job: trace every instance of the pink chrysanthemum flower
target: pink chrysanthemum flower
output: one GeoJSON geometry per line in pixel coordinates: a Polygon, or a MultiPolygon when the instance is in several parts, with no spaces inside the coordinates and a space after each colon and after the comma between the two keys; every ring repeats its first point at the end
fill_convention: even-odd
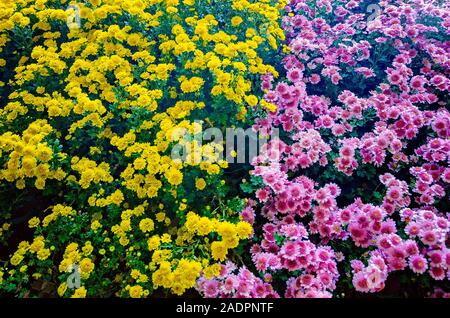
{"type": "Polygon", "coordinates": [[[427,270],[428,266],[427,260],[421,255],[414,255],[409,258],[409,266],[413,272],[420,274],[424,273],[427,270]]]}

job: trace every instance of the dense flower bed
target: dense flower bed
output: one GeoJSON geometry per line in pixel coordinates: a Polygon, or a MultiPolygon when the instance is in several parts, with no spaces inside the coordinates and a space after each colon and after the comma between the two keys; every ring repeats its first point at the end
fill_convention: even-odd
{"type": "Polygon", "coordinates": [[[2,1],[1,8],[1,42],[2,102],[0,136],[3,240],[8,240],[8,229],[25,199],[31,200],[28,223],[33,232],[31,240],[20,242],[0,274],[1,291],[22,296],[31,296],[43,292],[32,288],[37,283],[46,292],[75,297],[112,295],[138,297],[151,295],[159,286],[179,296],[193,286],[200,272],[212,276],[221,271],[218,263],[253,232],[249,223],[239,221],[237,212],[243,204],[242,199],[235,198],[221,171],[229,165],[226,161],[215,161],[214,153],[221,145],[213,143],[193,146],[192,156],[185,163],[171,159],[171,146],[179,141],[176,131],[181,127],[195,133],[201,131],[202,125],[237,126],[246,117],[246,108],[258,104],[259,87],[255,84],[261,74],[277,72],[267,63],[285,35],[279,25],[280,12],[274,1],[192,1],[186,0],[88,1],[78,4],[67,1],[2,1]],[[66,281],[77,263],[81,274],[81,286],[75,290],[68,289],[66,281]],[[79,8],[80,25],[69,17],[79,8]]]}
{"type": "Polygon", "coordinates": [[[444,1],[244,0],[89,0],[79,3],[62,0],[19,0],[0,3],[0,227],[0,295],[82,297],[142,297],[196,293],[206,297],[326,297],[384,292],[391,277],[412,283],[422,296],[435,290],[434,296],[448,295],[450,271],[449,231],[450,121],[448,94],[450,83],[450,8],[444,1]],[[250,165],[231,165],[215,156],[225,146],[215,142],[198,143],[183,138],[182,130],[196,137],[207,127],[251,127],[262,136],[280,128],[280,138],[270,140],[250,165]],[[173,158],[172,150],[180,144],[192,150],[184,162],[173,158]],[[80,286],[72,286],[75,265],[80,273],[80,286]]]}
{"type": "MultiPolygon", "coordinates": [[[[381,1],[376,19],[366,21],[365,8],[371,2],[351,1],[292,1],[286,6],[287,15],[283,21],[290,52],[283,60],[287,79],[276,81],[269,75],[263,77],[262,89],[266,91],[265,100],[276,105],[276,110],[256,120],[255,129],[267,134],[274,128],[282,128],[282,138],[269,143],[264,153],[254,160],[251,185],[245,188],[255,192],[256,200],[242,212],[245,221],[253,222],[255,212],[264,218],[253,223],[256,233],[251,251],[253,267],[269,283],[281,289],[283,297],[329,297],[354,290],[365,293],[382,291],[390,274],[402,271],[401,280],[412,278],[418,288],[425,289],[439,280],[447,283],[450,276],[450,251],[448,247],[450,220],[448,215],[449,197],[450,114],[448,110],[449,70],[449,10],[438,1],[381,1]]],[[[221,289],[220,296],[272,296],[272,289],[254,280],[247,286],[241,277],[233,286],[221,289]]],[[[215,296],[209,287],[215,280],[199,283],[199,290],[206,296],[215,296]]]]}

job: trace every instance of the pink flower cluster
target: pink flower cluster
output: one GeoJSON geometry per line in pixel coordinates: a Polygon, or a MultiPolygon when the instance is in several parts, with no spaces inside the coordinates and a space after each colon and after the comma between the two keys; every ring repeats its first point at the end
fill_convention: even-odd
{"type": "Polygon", "coordinates": [[[307,239],[308,233],[304,226],[295,222],[294,217],[288,215],[281,220],[283,221],[276,223],[266,223],[263,228],[263,239],[260,244],[255,244],[251,249],[252,258],[257,270],[262,273],[270,272],[275,273],[278,271],[286,270],[291,273],[300,273],[288,279],[286,287],[285,297],[290,298],[327,297],[331,297],[331,293],[335,288],[335,284],[339,276],[337,268],[336,257],[333,250],[327,246],[318,246],[314,244],[307,239]]]}
{"type": "Polygon", "coordinates": [[[304,169],[309,167],[318,162],[322,166],[328,163],[326,155],[331,149],[328,144],[323,141],[319,132],[313,129],[307,129],[294,134],[293,133],[292,140],[294,141],[290,146],[277,139],[272,141],[264,145],[262,155],[261,155],[253,159],[253,164],[257,165],[274,162],[281,162],[281,170],[285,171],[289,170],[294,171],[300,168],[304,169]]]}
{"type": "Polygon", "coordinates": [[[339,219],[343,226],[347,226],[347,231],[349,235],[354,242],[356,246],[363,247],[367,247],[375,244],[379,235],[393,233],[396,231],[395,222],[391,219],[385,219],[387,215],[386,211],[382,208],[369,204],[363,204],[360,199],[356,199],[354,203],[339,211],[338,213],[339,219]]]}
{"type": "Polygon", "coordinates": [[[434,117],[432,120],[432,129],[437,133],[438,137],[443,138],[450,137],[450,117],[448,112],[449,111],[443,108],[436,112],[434,117]]]}
{"type": "MultiPolygon", "coordinates": [[[[336,0],[289,0],[283,22],[290,53],[283,58],[286,77],[276,82],[270,74],[261,77],[266,101],[277,105],[277,110],[255,120],[254,129],[267,135],[275,128],[282,129],[281,138],[267,143],[260,155],[253,160],[252,178],[259,178],[263,185],[255,191],[256,198],[241,212],[242,218],[252,223],[260,241],[251,247],[253,265],[266,282],[283,280],[285,297],[330,297],[335,289],[338,279],[348,279],[337,270],[337,261],[350,262],[353,274],[351,281],[356,290],[362,292],[379,292],[383,289],[391,272],[402,271],[407,275],[429,275],[436,281],[450,279],[450,254],[448,246],[450,232],[448,208],[450,173],[450,116],[448,98],[450,87],[450,47],[447,38],[450,31],[450,5],[431,1],[384,0],[378,3],[380,10],[373,21],[363,13],[370,2],[361,0],[344,1],[336,0]],[[357,183],[364,178],[368,183],[357,183]],[[259,215],[266,223],[260,224],[259,215]]],[[[221,290],[224,279],[218,279],[214,288],[221,290]]],[[[236,295],[218,292],[219,296],[236,295]]]]}
{"type": "Polygon", "coordinates": [[[355,289],[361,292],[375,292],[380,291],[384,288],[385,284],[388,274],[387,266],[385,262],[383,257],[376,254],[378,253],[373,253],[369,259],[367,266],[364,266],[363,262],[356,260],[351,261],[353,276],[352,282],[355,287],[355,289]]]}
{"type": "MultiPolygon", "coordinates": [[[[368,266],[364,266],[363,262],[359,260],[354,260],[351,262],[353,271],[353,284],[356,290],[362,292],[377,292],[384,288],[387,277],[390,272],[403,270],[409,267],[415,274],[422,274],[426,272],[428,268],[428,262],[425,256],[419,250],[418,244],[413,240],[403,240],[396,234],[391,233],[387,234],[383,234],[378,237],[377,244],[378,249],[371,253],[368,262],[368,266]]],[[[430,272],[431,276],[436,278],[431,270],[430,272]]]]}
{"type": "Polygon", "coordinates": [[[421,167],[412,167],[410,170],[411,175],[416,178],[415,186],[413,191],[421,195],[416,198],[416,202],[423,205],[432,205],[437,198],[439,200],[445,196],[445,191],[444,187],[449,181],[450,174],[449,168],[445,168],[440,166],[436,164],[425,164],[421,167]],[[441,179],[444,183],[438,184],[438,183],[441,179]]]}
{"type": "Polygon", "coordinates": [[[428,141],[428,142],[415,150],[416,154],[426,160],[430,162],[445,162],[450,160],[450,139],[434,138],[428,141]]]}
{"type": "MultiPolygon", "coordinates": [[[[268,283],[257,277],[254,274],[244,267],[238,269],[235,264],[228,262],[222,266],[222,270],[219,276],[211,279],[207,279],[203,276],[198,279],[195,289],[205,298],[279,298],[277,292],[273,290],[272,286],[268,283]]],[[[265,280],[270,281],[269,275],[265,280]]]]}
{"type": "MultiPolygon", "coordinates": [[[[403,221],[407,223],[405,231],[410,237],[420,241],[425,247],[422,253],[429,259],[429,273],[434,279],[439,280],[450,277],[450,249],[447,248],[446,242],[450,229],[450,223],[449,219],[431,210],[414,210],[406,208],[399,212],[403,221]]],[[[423,257],[425,265],[427,264],[425,257],[423,257]]]]}
{"type": "Polygon", "coordinates": [[[380,180],[387,188],[386,194],[384,198],[383,207],[387,212],[388,214],[392,214],[396,211],[403,207],[409,206],[410,203],[409,190],[408,184],[404,181],[397,180],[391,173],[387,173],[380,176],[380,180]]]}
{"type": "Polygon", "coordinates": [[[358,168],[359,165],[355,157],[356,151],[359,147],[360,141],[358,138],[347,138],[339,141],[343,145],[339,150],[339,156],[335,160],[335,165],[338,171],[342,172],[349,176],[353,174],[354,170],[358,168]]]}
{"type": "Polygon", "coordinates": [[[414,210],[407,208],[400,211],[401,220],[406,223],[405,232],[412,238],[418,238],[424,245],[432,247],[434,246],[445,247],[445,244],[449,230],[450,223],[449,220],[442,216],[437,216],[432,210],[414,210]]]}
{"type": "Polygon", "coordinates": [[[439,288],[436,288],[432,294],[431,293],[430,298],[450,298],[450,292],[446,292],[443,290],[439,288]]]}
{"type": "Polygon", "coordinates": [[[387,129],[383,122],[380,122],[375,129],[373,133],[366,133],[361,139],[361,149],[360,154],[361,154],[363,163],[367,164],[371,163],[378,167],[384,164],[386,157],[386,151],[389,151],[393,156],[393,160],[398,161],[408,161],[407,157],[401,152],[403,145],[401,139],[399,139],[394,131],[387,129]]]}

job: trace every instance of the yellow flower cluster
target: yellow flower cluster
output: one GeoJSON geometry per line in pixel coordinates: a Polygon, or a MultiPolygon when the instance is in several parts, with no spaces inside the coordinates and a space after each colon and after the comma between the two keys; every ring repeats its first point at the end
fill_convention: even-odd
{"type": "Polygon", "coordinates": [[[28,242],[24,241],[19,244],[19,247],[16,252],[12,256],[10,261],[13,266],[18,266],[23,260],[26,253],[29,252],[36,255],[39,260],[46,260],[50,255],[50,249],[45,248],[45,240],[43,236],[37,236],[30,245],[28,242]]]}
{"type": "Polygon", "coordinates": [[[81,256],[78,250],[79,246],[77,243],[70,243],[66,248],[63,257],[63,259],[59,265],[59,271],[62,272],[69,272],[72,270],[72,266],[77,265],[81,258],[81,256]]]}
{"type": "MultiPolygon", "coordinates": [[[[59,271],[63,273],[74,273],[77,269],[82,280],[87,280],[93,271],[95,267],[94,263],[92,261],[89,257],[92,253],[94,249],[91,242],[87,241],[79,251],[79,245],[76,243],[70,243],[66,248],[63,257],[63,259],[59,265],[59,271]]],[[[83,286],[75,290],[75,291],[71,297],[76,298],[85,298],[87,290],[83,286]]],[[[67,283],[63,282],[58,289],[58,295],[63,296],[67,289],[67,283]]]]}
{"type": "Polygon", "coordinates": [[[176,269],[172,271],[172,267],[170,262],[166,261],[161,262],[158,269],[153,273],[152,277],[153,283],[156,288],[160,286],[169,289],[173,292],[178,295],[182,295],[186,289],[192,288],[200,274],[202,267],[201,262],[193,261],[182,259],[178,263],[176,269]]]}
{"type": "Polygon", "coordinates": [[[137,228],[144,233],[148,233],[153,231],[155,229],[155,225],[153,220],[145,216],[145,211],[148,207],[148,203],[146,202],[140,205],[133,209],[124,210],[121,214],[121,223],[111,226],[111,231],[119,240],[120,245],[124,246],[128,245],[130,241],[128,235],[133,236],[132,229],[133,218],[140,218],[140,220],[137,224],[137,228]]]}
{"type": "MultiPolygon", "coordinates": [[[[159,266],[152,276],[152,280],[155,287],[160,286],[170,289],[176,294],[181,295],[188,289],[193,287],[197,278],[202,270],[207,277],[212,277],[219,274],[221,268],[218,263],[208,265],[208,257],[201,261],[195,261],[182,258],[178,261],[173,256],[173,252],[166,248],[171,241],[169,237],[154,235],[148,241],[148,249],[155,250],[150,267],[159,266]]],[[[220,221],[216,219],[210,219],[206,217],[201,217],[193,212],[188,212],[185,225],[179,229],[175,243],[178,247],[188,246],[193,242],[194,236],[205,237],[214,232],[220,235],[222,239],[221,241],[216,241],[211,244],[212,259],[218,261],[224,260],[228,250],[237,246],[240,240],[246,239],[251,235],[252,231],[251,225],[245,222],[241,222],[234,224],[227,221],[220,221]]],[[[210,241],[205,238],[205,242],[210,241]]]]}
{"type": "MultiPolygon", "coordinates": [[[[100,198],[96,197],[99,195],[95,194],[88,199],[88,202],[90,206],[104,207],[110,205],[110,204],[114,204],[118,206],[124,201],[124,196],[121,190],[116,190],[110,195],[105,198],[100,198]]],[[[100,192],[103,193],[103,189],[101,189],[100,192]]]]}
{"type": "Polygon", "coordinates": [[[80,178],[78,182],[83,189],[87,189],[92,183],[98,184],[96,183],[104,182],[109,183],[113,181],[113,178],[110,174],[110,168],[108,163],[100,163],[98,166],[95,161],[85,158],[73,157],[71,161],[72,169],[80,174],[80,178]]]}
{"type": "MultiPolygon", "coordinates": [[[[45,216],[42,222],[42,227],[46,227],[52,222],[58,219],[58,217],[62,216],[63,217],[76,215],[76,211],[71,208],[70,206],[66,206],[59,204],[52,208],[52,213],[49,214],[45,216]]],[[[37,225],[37,224],[39,220],[34,219],[31,224],[32,225],[37,225]]],[[[32,226],[30,227],[34,227],[36,226],[32,226]]]]}
{"type": "Polygon", "coordinates": [[[196,92],[200,90],[204,83],[203,79],[199,77],[193,77],[189,79],[185,79],[182,77],[178,80],[181,81],[180,89],[185,93],[191,93],[196,92]]]}
{"type": "Polygon", "coordinates": [[[191,236],[196,234],[202,236],[207,235],[212,232],[215,232],[221,236],[222,240],[218,241],[212,242],[211,247],[212,258],[219,261],[225,260],[228,250],[237,247],[239,240],[246,239],[252,234],[252,228],[250,224],[246,222],[240,222],[236,225],[226,221],[221,222],[216,219],[211,220],[206,217],[201,217],[194,213],[191,212],[187,214],[187,219],[185,225],[184,225],[187,231],[191,236]]]}
{"type": "Polygon", "coordinates": [[[8,231],[11,225],[10,223],[3,223],[3,224],[0,228],[0,239],[1,239],[4,233],[4,232],[8,231]]]}
{"type": "Polygon", "coordinates": [[[51,179],[62,180],[66,174],[62,169],[52,170],[50,162],[54,157],[53,151],[45,141],[45,137],[49,135],[52,131],[52,127],[44,120],[37,120],[31,124],[23,132],[22,137],[10,132],[0,135],[0,157],[8,158],[5,164],[5,169],[0,169],[0,179],[10,182],[16,182],[17,189],[23,189],[26,185],[25,178],[31,178],[35,179],[34,186],[39,189],[44,189],[46,180],[51,179]]]}
{"type": "Polygon", "coordinates": [[[129,287],[129,294],[131,298],[140,298],[149,294],[149,292],[148,290],[144,290],[141,285],[137,285],[129,287]]]}

